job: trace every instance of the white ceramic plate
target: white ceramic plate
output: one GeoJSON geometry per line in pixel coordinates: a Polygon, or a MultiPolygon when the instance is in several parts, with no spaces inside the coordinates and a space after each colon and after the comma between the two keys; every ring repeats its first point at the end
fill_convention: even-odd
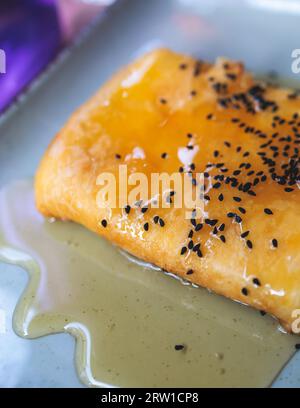
{"type": "MultiPolygon", "coordinates": [[[[300,28],[300,2],[293,0],[122,0],[109,10],[106,16],[100,20],[83,41],[65,54],[38,82],[29,93],[2,118],[0,126],[0,186],[16,179],[32,177],[39,160],[48,144],[73,110],[90,96],[111,74],[138,54],[158,45],[166,45],[176,50],[194,54],[204,59],[212,60],[220,54],[245,61],[248,68],[260,74],[276,70],[282,76],[298,79],[291,69],[291,53],[294,48],[299,48],[300,28]]],[[[70,335],[62,334],[29,341],[16,337],[11,328],[12,314],[19,296],[27,281],[26,273],[17,267],[0,264],[0,317],[5,319],[6,329],[0,336],[0,387],[81,387],[76,375],[73,362],[74,340],[70,335]]],[[[299,352],[278,377],[273,386],[300,387],[300,357],[299,352]]]]}

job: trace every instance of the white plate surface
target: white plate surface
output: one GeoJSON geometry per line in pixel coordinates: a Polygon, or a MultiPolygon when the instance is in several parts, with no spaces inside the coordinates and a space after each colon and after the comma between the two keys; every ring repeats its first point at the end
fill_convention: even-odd
{"type": "MultiPolygon", "coordinates": [[[[274,71],[285,77],[298,78],[291,70],[291,51],[299,46],[300,30],[300,2],[281,0],[146,0],[121,0],[98,23],[82,42],[66,54],[39,82],[29,94],[2,119],[0,126],[0,186],[16,179],[32,177],[39,160],[48,144],[73,110],[84,101],[117,69],[140,53],[155,46],[166,45],[176,50],[191,53],[203,59],[214,60],[216,56],[223,55],[245,61],[248,68],[259,73],[274,71]]],[[[74,387],[81,386],[75,373],[73,361],[74,341],[69,335],[61,334],[30,341],[19,338],[12,332],[11,323],[13,309],[27,281],[26,273],[18,268],[0,264],[0,310],[5,312],[6,333],[0,333],[0,387],[74,387]]],[[[297,354],[276,380],[274,386],[300,387],[300,353],[297,354]]]]}

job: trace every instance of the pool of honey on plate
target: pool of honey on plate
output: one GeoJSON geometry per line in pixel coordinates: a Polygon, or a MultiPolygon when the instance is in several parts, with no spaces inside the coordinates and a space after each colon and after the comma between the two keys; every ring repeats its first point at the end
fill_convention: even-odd
{"type": "Polygon", "coordinates": [[[112,386],[209,387],[268,386],[292,355],[297,338],[280,332],[277,321],[256,311],[169,276],[157,268],[145,264],[121,252],[117,248],[80,226],[73,223],[45,219],[35,209],[32,181],[18,181],[3,189],[0,196],[0,260],[21,266],[28,271],[30,278],[29,283],[16,308],[13,323],[16,333],[25,338],[33,338],[59,332],[68,332],[76,337],[76,364],[78,373],[82,381],[89,386],[112,386]]]}

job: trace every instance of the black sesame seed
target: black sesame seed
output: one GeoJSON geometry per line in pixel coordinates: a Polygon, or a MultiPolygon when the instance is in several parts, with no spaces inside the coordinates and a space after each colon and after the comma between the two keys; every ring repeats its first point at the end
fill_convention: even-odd
{"type": "Polygon", "coordinates": [[[160,103],[163,104],[167,104],[167,100],[163,98],[160,98],[160,103]]]}
{"type": "Polygon", "coordinates": [[[251,241],[249,240],[247,240],[246,243],[249,249],[252,249],[253,247],[253,245],[251,241]]]}
{"type": "Polygon", "coordinates": [[[193,249],[194,245],[193,241],[191,239],[188,244],[188,249],[191,249],[189,250],[193,249]]]}
{"type": "Polygon", "coordinates": [[[200,245],[202,244],[199,243],[197,244],[193,247],[193,252],[197,252],[200,248],[200,245]]]}
{"type": "Polygon", "coordinates": [[[221,193],[218,197],[219,201],[223,201],[224,199],[224,195],[221,193]]]}
{"type": "Polygon", "coordinates": [[[121,155],[119,154],[115,154],[115,158],[117,159],[121,159],[121,155]]]}
{"type": "Polygon", "coordinates": [[[200,249],[198,249],[197,254],[198,257],[201,258],[203,257],[203,255],[200,249]]]}
{"type": "Polygon", "coordinates": [[[153,220],[156,225],[159,221],[159,216],[154,216],[153,219],[153,220]]]}
{"type": "Polygon", "coordinates": [[[274,248],[277,248],[278,247],[278,243],[277,239],[273,238],[275,239],[272,239],[272,244],[274,248]]]}
{"type": "Polygon", "coordinates": [[[165,225],[165,223],[162,218],[159,218],[159,223],[161,227],[164,227],[165,225]]]}
{"type": "Polygon", "coordinates": [[[197,230],[197,232],[201,230],[203,228],[203,224],[202,223],[198,223],[197,225],[196,223],[195,230],[196,232],[197,230]]]}
{"type": "Polygon", "coordinates": [[[263,317],[264,316],[266,315],[266,312],[261,310],[260,313],[263,317]]]}
{"type": "Polygon", "coordinates": [[[148,209],[148,207],[142,207],[141,210],[142,213],[146,213],[148,209]]]}
{"type": "Polygon", "coordinates": [[[233,80],[233,81],[236,80],[237,76],[236,74],[231,73],[227,73],[226,75],[228,79],[233,80]]]}
{"type": "Polygon", "coordinates": [[[102,225],[105,229],[107,226],[107,222],[104,218],[101,222],[102,225]]]}
{"type": "Polygon", "coordinates": [[[228,214],[227,212],[227,217],[230,218],[231,218],[235,217],[235,213],[231,212],[229,212],[228,214]]]}
{"type": "Polygon", "coordinates": [[[149,223],[148,222],[144,224],[144,230],[147,231],[149,230],[149,223]]]}
{"type": "Polygon", "coordinates": [[[243,287],[241,291],[244,296],[247,296],[249,292],[247,288],[244,287],[244,289],[243,287]]]}
{"type": "Polygon", "coordinates": [[[226,241],[226,239],[224,235],[222,235],[221,234],[220,239],[224,244],[226,241]]]}
{"type": "Polygon", "coordinates": [[[179,254],[184,255],[187,251],[187,246],[186,248],[185,246],[181,248],[181,253],[179,254]]]}
{"type": "Polygon", "coordinates": [[[252,283],[253,281],[253,284],[257,286],[261,286],[260,280],[257,278],[253,278],[252,283]]]}
{"type": "Polygon", "coordinates": [[[193,76],[195,77],[199,76],[199,75],[201,71],[202,62],[200,61],[196,61],[194,68],[193,76]]]}
{"type": "Polygon", "coordinates": [[[246,210],[242,207],[238,207],[239,211],[243,214],[247,213],[246,212],[246,210]]]}
{"type": "Polygon", "coordinates": [[[264,209],[265,214],[269,215],[273,215],[273,213],[271,209],[267,208],[264,209]]]}
{"type": "Polygon", "coordinates": [[[131,209],[130,205],[126,205],[124,208],[125,212],[128,214],[129,214],[131,209]]]}
{"type": "Polygon", "coordinates": [[[246,231],[241,234],[241,238],[246,238],[249,234],[250,231],[246,231]]]}
{"type": "Polygon", "coordinates": [[[224,231],[225,227],[225,225],[223,222],[219,227],[219,231],[224,231]]]}
{"type": "Polygon", "coordinates": [[[176,351],[180,351],[184,349],[185,348],[184,345],[178,344],[179,345],[175,345],[174,348],[176,351]]]}
{"type": "Polygon", "coordinates": [[[191,269],[189,269],[186,274],[189,275],[193,274],[193,270],[191,269]]]}
{"type": "Polygon", "coordinates": [[[251,186],[251,184],[252,183],[248,182],[246,183],[245,183],[242,190],[244,191],[242,192],[248,192],[246,191],[250,190],[251,186]]]}
{"type": "Polygon", "coordinates": [[[216,219],[205,219],[205,223],[210,226],[215,226],[217,224],[218,220],[216,219]]]}
{"type": "Polygon", "coordinates": [[[196,218],[191,218],[191,220],[190,221],[193,226],[196,227],[197,223],[195,219],[196,218]]]}
{"type": "Polygon", "coordinates": [[[188,236],[188,238],[192,238],[193,236],[193,232],[194,234],[193,230],[190,230],[188,236]]]}
{"type": "Polygon", "coordinates": [[[255,196],[256,196],[256,194],[253,190],[249,190],[248,193],[248,195],[255,196]]]}
{"type": "Polygon", "coordinates": [[[235,196],[234,195],[233,200],[237,202],[241,202],[243,200],[239,197],[235,196]]]}
{"type": "Polygon", "coordinates": [[[242,219],[239,215],[235,214],[235,218],[234,216],[236,222],[239,223],[243,222],[242,221],[242,219]]]}
{"type": "Polygon", "coordinates": [[[161,158],[165,159],[167,157],[167,153],[165,152],[161,154],[161,158]]]}

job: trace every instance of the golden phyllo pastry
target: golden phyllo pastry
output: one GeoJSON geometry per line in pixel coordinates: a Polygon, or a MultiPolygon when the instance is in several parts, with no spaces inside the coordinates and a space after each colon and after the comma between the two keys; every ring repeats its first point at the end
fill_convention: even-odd
{"type": "Polygon", "coordinates": [[[214,65],[160,48],[140,58],[119,72],[85,104],[75,112],[54,139],[44,156],[36,175],[35,187],[37,208],[44,216],[74,221],[81,224],[132,254],[217,293],[252,306],[276,316],[287,330],[291,331],[300,305],[300,197],[299,193],[300,99],[295,92],[258,82],[244,70],[242,63],[220,58],[214,65]],[[188,174],[193,184],[195,172],[204,174],[204,210],[190,219],[186,218],[186,208],[176,208],[172,205],[176,191],[169,191],[167,198],[170,208],[152,208],[147,201],[129,202],[122,208],[100,208],[98,197],[99,189],[98,176],[103,173],[118,174],[120,165],[126,165],[128,174],[142,172],[150,182],[151,173],[188,174]]]}

